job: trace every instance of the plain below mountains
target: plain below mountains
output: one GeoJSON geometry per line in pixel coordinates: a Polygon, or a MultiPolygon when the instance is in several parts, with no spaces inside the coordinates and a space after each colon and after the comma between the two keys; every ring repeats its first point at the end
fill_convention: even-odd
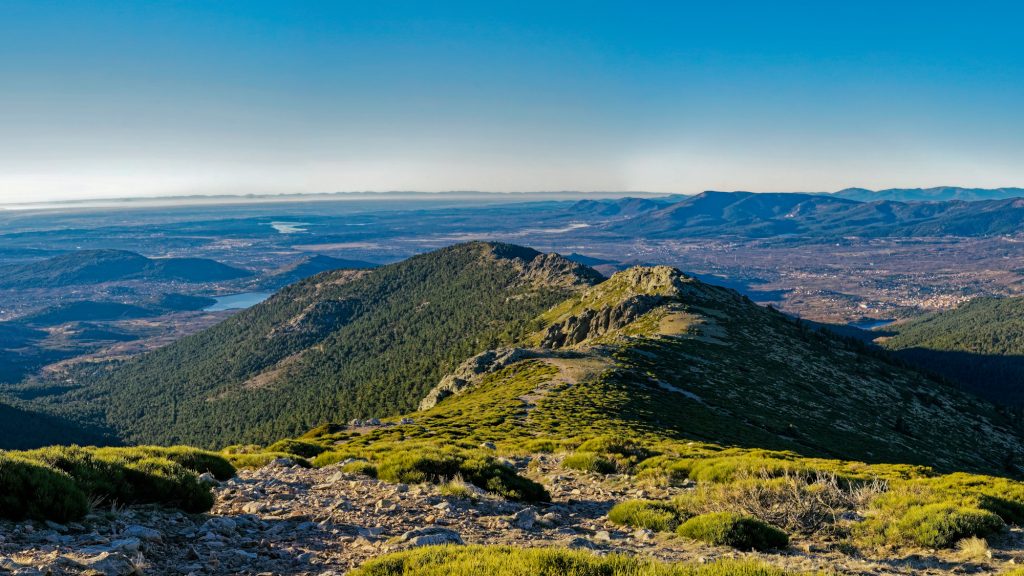
{"type": "Polygon", "coordinates": [[[444,411],[446,426],[507,428],[516,422],[489,414],[479,403],[500,400],[530,413],[544,400],[543,426],[562,437],[582,432],[654,433],[682,439],[797,451],[801,454],[923,464],[949,469],[1005,471],[1024,450],[1019,430],[997,408],[855,342],[843,340],[755,304],[732,290],[713,286],[666,267],[636,267],[605,280],[591,269],[560,256],[504,244],[469,242],[371,270],[327,272],[287,287],[269,300],[200,333],[130,361],[76,374],[78,389],[46,399],[36,406],[77,419],[96,412],[128,442],[186,442],[209,446],[277,440],[328,422],[401,414],[419,407],[444,411]],[[433,408],[423,399],[469,394],[475,401],[446,399],[433,408]]]}

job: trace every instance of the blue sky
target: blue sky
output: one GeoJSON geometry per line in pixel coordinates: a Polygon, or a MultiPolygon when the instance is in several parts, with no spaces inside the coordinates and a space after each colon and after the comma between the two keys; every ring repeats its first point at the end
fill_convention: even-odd
{"type": "Polygon", "coordinates": [[[1024,10],[1008,2],[465,2],[75,2],[4,0],[0,7],[0,201],[161,194],[310,192],[372,190],[639,190],[689,193],[709,189],[820,191],[852,186],[1024,186],[1024,45],[1018,38],[1024,10]]]}

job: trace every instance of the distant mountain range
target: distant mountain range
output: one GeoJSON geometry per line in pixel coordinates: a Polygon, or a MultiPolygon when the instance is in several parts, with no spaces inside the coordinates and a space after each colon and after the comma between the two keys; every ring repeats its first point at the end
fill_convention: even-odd
{"type": "Polygon", "coordinates": [[[848,188],[831,194],[837,197],[867,202],[883,200],[903,202],[938,201],[960,200],[965,201],[996,200],[1024,197],[1024,188],[1011,187],[990,189],[943,186],[928,188],[896,188],[880,190],[872,190],[861,188],[848,188]]]}
{"type": "Polygon", "coordinates": [[[93,284],[134,279],[191,282],[214,282],[236,279],[251,275],[250,271],[229,266],[213,260],[200,258],[149,258],[131,251],[103,249],[99,250],[78,250],[40,261],[0,267],[0,288],[54,288],[79,284],[93,284]]]}
{"type": "MultiPolygon", "coordinates": [[[[954,200],[939,202],[901,202],[886,200],[866,202],[833,195],[788,193],[714,192],[710,191],[672,203],[646,202],[638,209],[633,199],[596,201],[600,203],[628,206],[635,212],[627,217],[612,216],[593,230],[631,237],[670,238],[703,237],[780,238],[788,237],[827,238],[846,236],[869,237],[983,236],[1021,233],[1024,228],[1024,198],[971,201],[954,200]]],[[[595,206],[577,202],[580,212],[595,213],[595,206]]],[[[610,206],[603,211],[614,214],[614,207],[610,206]]]]}

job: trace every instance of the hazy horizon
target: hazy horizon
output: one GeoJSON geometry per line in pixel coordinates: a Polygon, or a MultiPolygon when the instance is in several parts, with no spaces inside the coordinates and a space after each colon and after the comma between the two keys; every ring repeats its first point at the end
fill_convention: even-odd
{"type": "Polygon", "coordinates": [[[0,117],[6,136],[0,140],[0,203],[17,203],[90,198],[235,194],[316,193],[328,190],[481,190],[614,190],[693,194],[706,190],[839,190],[853,183],[867,188],[928,187],[963,182],[981,188],[1024,182],[1024,114],[1024,49],[1015,38],[1021,8],[1009,2],[970,7],[953,3],[735,4],[725,7],[694,3],[467,3],[175,2],[40,2],[15,0],[0,4],[0,117]]]}

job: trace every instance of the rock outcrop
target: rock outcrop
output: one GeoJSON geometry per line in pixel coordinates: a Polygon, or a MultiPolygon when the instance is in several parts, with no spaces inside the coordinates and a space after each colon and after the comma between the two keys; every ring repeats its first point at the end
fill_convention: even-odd
{"type": "Polygon", "coordinates": [[[522,348],[503,348],[483,352],[465,361],[452,373],[444,377],[421,401],[419,405],[419,411],[428,410],[447,397],[458,394],[467,388],[480,381],[485,375],[503,368],[521,360],[538,357],[537,352],[522,348]]]}
{"type": "Polygon", "coordinates": [[[586,308],[580,314],[570,316],[563,321],[551,324],[546,331],[540,343],[543,348],[555,349],[579,344],[587,340],[601,336],[609,332],[625,327],[647,312],[653,309],[663,302],[663,298],[659,296],[640,295],[631,297],[617,304],[599,309],[586,308]]]}
{"type": "Polygon", "coordinates": [[[551,323],[545,331],[540,340],[541,347],[551,349],[573,346],[625,327],[650,311],[670,301],[697,295],[700,284],[676,269],[666,266],[643,267],[638,266],[615,274],[609,280],[590,289],[581,295],[572,313],[551,323]]]}
{"type": "Polygon", "coordinates": [[[511,263],[518,271],[518,277],[525,282],[541,286],[571,288],[592,286],[604,280],[600,273],[588,267],[568,259],[556,253],[542,253],[532,249],[509,244],[495,243],[481,243],[485,248],[485,253],[488,257],[511,263]]]}

